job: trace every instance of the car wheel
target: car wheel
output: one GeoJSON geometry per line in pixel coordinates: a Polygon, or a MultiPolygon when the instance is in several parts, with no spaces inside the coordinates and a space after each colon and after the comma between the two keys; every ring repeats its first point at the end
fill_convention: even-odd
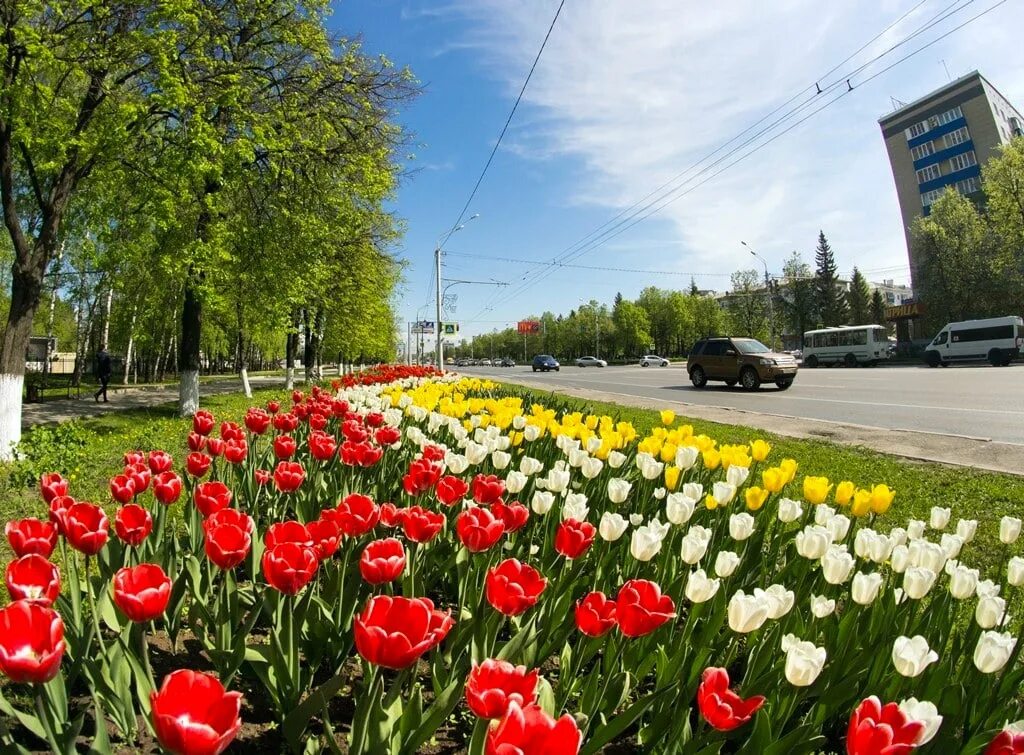
{"type": "Polygon", "coordinates": [[[775,382],[779,390],[785,390],[789,388],[792,384],[794,380],[780,380],[775,382]]]}
{"type": "Polygon", "coordinates": [[[727,386],[729,387],[733,387],[737,384],[737,380],[730,379],[724,381],[727,386]]]}
{"type": "Polygon", "coordinates": [[[662,367],[667,367],[669,364],[669,362],[665,361],[664,361],[659,365],[662,367]]]}
{"type": "Polygon", "coordinates": [[[844,358],[844,365],[849,368],[857,367],[857,360],[856,356],[852,353],[847,353],[844,358]]]}
{"type": "Polygon", "coordinates": [[[648,367],[648,363],[646,361],[642,361],[644,362],[641,362],[641,367],[645,367],[644,368],[648,367]]]}
{"type": "Polygon", "coordinates": [[[707,382],[707,377],[703,368],[698,365],[691,370],[690,377],[692,385],[697,388],[703,388],[707,382]]]}
{"type": "Polygon", "coordinates": [[[993,366],[998,366],[1001,364],[1003,357],[1002,352],[998,349],[993,348],[988,354],[988,359],[989,363],[993,366]]]}
{"type": "Polygon", "coordinates": [[[804,362],[804,366],[808,368],[813,369],[817,368],[819,364],[818,358],[814,355],[810,355],[804,362]]]}
{"type": "Polygon", "coordinates": [[[532,366],[532,370],[535,374],[537,372],[537,368],[535,365],[533,368],[532,366]]]}
{"type": "Polygon", "coordinates": [[[556,372],[560,371],[560,369],[561,368],[558,367],[554,368],[556,372]]]}
{"type": "Polygon", "coordinates": [[[942,361],[940,356],[937,352],[933,351],[926,352],[926,358],[925,360],[928,366],[933,368],[938,366],[942,361]]]}
{"type": "Polygon", "coordinates": [[[752,391],[757,390],[760,386],[760,380],[755,369],[751,367],[745,367],[741,373],[740,378],[740,382],[744,390],[752,391]]]}
{"type": "Polygon", "coordinates": [[[1011,364],[1012,358],[1008,352],[1006,355],[1005,353],[1000,366],[1008,366],[1011,364]]]}

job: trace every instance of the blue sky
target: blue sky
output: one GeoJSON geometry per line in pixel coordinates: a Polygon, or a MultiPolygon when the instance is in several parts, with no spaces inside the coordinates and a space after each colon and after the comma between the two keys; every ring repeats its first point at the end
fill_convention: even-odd
{"type": "MultiPolygon", "coordinates": [[[[567,313],[583,298],[610,303],[616,292],[632,298],[645,286],[688,288],[692,272],[700,287],[725,291],[732,271],[761,265],[739,243],[743,239],[767,260],[770,272],[780,273],[783,259],[797,249],[811,262],[818,229],[825,229],[842,272],[857,264],[871,280],[907,281],[906,252],[894,185],[876,120],[893,109],[891,97],[910,102],[956,77],[977,68],[1018,108],[1024,107],[1024,64],[1015,30],[1024,29],[1024,6],[1010,1],[868,83],[860,83],[881,68],[995,4],[998,0],[838,0],[825,4],[813,0],[743,1],[701,5],[670,0],[568,0],[519,109],[468,213],[481,214],[446,243],[445,250],[484,257],[445,256],[444,278],[508,281],[509,287],[455,285],[455,312],[463,335],[491,331],[545,310],[567,313]],[[635,273],[575,268],[551,269],[497,259],[550,260],[792,97],[807,98],[817,80],[830,83],[919,29],[947,8],[958,12],[852,78],[855,89],[767,146],[706,181],[694,179],[681,199],[575,260],[578,265],[658,271],[635,273]],[[822,75],[906,13],[904,20],[828,78],[822,75]],[[550,273],[517,293],[527,273],[540,270],[550,273]]],[[[403,319],[434,319],[431,271],[434,244],[458,216],[497,137],[558,4],[557,0],[472,0],[466,1],[370,0],[335,4],[332,25],[347,34],[361,33],[367,53],[381,53],[413,70],[423,86],[423,94],[400,115],[415,136],[410,169],[393,205],[408,229],[397,253],[409,263],[398,309],[403,319]]]]}

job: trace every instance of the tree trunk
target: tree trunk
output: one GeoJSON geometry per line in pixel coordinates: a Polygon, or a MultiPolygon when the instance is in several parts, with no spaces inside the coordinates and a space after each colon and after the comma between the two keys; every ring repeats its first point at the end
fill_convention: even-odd
{"type": "Polygon", "coordinates": [[[124,385],[128,385],[133,355],[134,339],[134,330],[137,317],[137,306],[133,306],[132,313],[130,321],[128,339],[124,364],[125,364],[124,385]]]}
{"type": "Polygon", "coordinates": [[[293,310],[289,329],[287,334],[286,347],[286,382],[285,389],[291,391],[294,387],[294,375],[295,359],[298,346],[299,310],[293,310]]]}
{"type": "Polygon", "coordinates": [[[243,388],[244,394],[247,398],[252,398],[252,392],[247,370],[247,355],[245,349],[245,341],[243,311],[241,297],[236,301],[236,320],[237,330],[235,356],[235,367],[240,376],[243,388]]]}
{"type": "Polygon", "coordinates": [[[22,393],[24,382],[25,358],[31,332],[34,314],[40,302],[42,291],[41,277],[15,263],[12,273],[12,293],[7,322],[0,350],[0,461],[13,458],[14,448],[21,438],[22,393]]]}
{"type": "Polygon", "coordinates": [[[190,270],[184,288],[184,299],[181,316],[181,336],[178,352],[179,386],[179,415],[185,417],[194,415],[199,407],[199,376],[201,344],[202,320],[203,311],[194,271],[190,270]]]}
{"type": "Polygon", "coordinates": [[[109,335],[113,294],[113,286],[111,285],[107,292],[103,316],[103,320],[102,337],[100,345],[101,349],[107,349],[109,344],[109,335]]]}

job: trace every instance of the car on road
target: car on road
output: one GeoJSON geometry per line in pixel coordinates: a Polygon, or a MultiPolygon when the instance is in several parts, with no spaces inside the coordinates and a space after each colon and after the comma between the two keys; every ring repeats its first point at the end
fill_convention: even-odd
{"type": "Polygon", "coordinates": [[[506,358],[501,359],[497,366],[504,367],[515,367],[516,365],[515,361],[508,357],[504,357],[506,358]]]}
{"type": "Polygon", "coordinates": [[[593,356],[583,356],[575,360],[576,367],[586,367],[590,366],[597,367],[606,367],[607,363],[606,361],[593,356]]]}
{"type": "Polygon", "coordinates": [[[1015,358],[1019,356],[1024,345],[1024,320],[1019,315],[948,323],[925,349],[925,361],[931,367],[947,367],[953,362],[987,361],[993,366],[1007,366],[1015,358]]]}
{"type": "Polygon", "coordinates": [[[552,370],[559,371],[560,365],[558,361],[553,357],[549,355],[536,355],[532,361],[532,372],[542,371],[546,372],[552,370]]]}
{"type": "Polygon", "coordinates": [[[646,355],[641,358],[639,363],[641,367],[655,366],[666,367],[670,364],[669,360],[657,355],[646,355]]]}
{"type": "Polygon", "coordinates": [[[687,360],[687,368],[693,387],[702,388],[711,380],[724,381],[730,388],[738,383],[746,390],[757,390],[764,382],[774,382],[780,390],[788,389],[795,379],[798,369],[797,361],[790,355],[773,352],[767,346],[753,338],[727,337],[715,337],[698,340],[693,346],[687,360]]]}
{"type": "Polygon", "coordinates": [[[492,360],[488,358],[485,358],[478,361],[478,365],[481,366],[491,366],[492,364],[492,360]]]}

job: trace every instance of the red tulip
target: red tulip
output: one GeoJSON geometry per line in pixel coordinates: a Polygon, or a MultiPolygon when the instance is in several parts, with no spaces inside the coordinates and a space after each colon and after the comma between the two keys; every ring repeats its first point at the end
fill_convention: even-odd
{"type": "Polygon", "coordinates": [[[368,443],[357,443],[347,440],[341,444],[338,454],[341,460],[344,464],[351,466],[357,466],[365,468],[373,466],[382,458],[383,450],[368,443]]]}
{"type": "Polygon", "coordinates": [[[509,703],[508,711],[498,724],[488,730],[486,742],[486,755],[578,755],[582,741],[582,735],[573,717],[567,714],[556,720],[537,705],[522,707],[514,701],[509,703]]]}
{"type": "Polygon", "coordinates": [[[130,478],[134,486],[134,492],[137,497],[148,488],[152,478],[152,474],[149,468],[144,462],[125,466],[124,474],[130,478]]]}
{"type": "Polygon", "coordinates": [[[245,439],[245,433],[237,423],[229,421],[221,422],[219,433],[221,439],[225,442],[229,442],[233,440],[241,440],[245,439]]]}
{"type": "Polygon", "coordinates": [[[592,523],[569,519],[562,522],[557,529],[554,546],[557,552],[569,559],[576,559],[588,550],[594,540],[596,533],[596,528],[592,523]]]}
{"type": "Polygon", "coordinates": [[[254,478],[258,485],[265,486],[271,482],[273,478],[272,474],[269,470],[261,469],[256,469],[254,472],[254,478]]]}
{"type": "Polygon", "coordinates": [[[282,493],[289,493],[293,492],[299,488],[303,482],[305,477],[305,472],[301,464],[294,462],[280,462],[274,470],[273,477],[277,490],[282,493]]]}
{"type": "MultiPolygon", "coordinates": [[[[244,561],[251,549],[251,534],[242,528],[233,524],[228,523],[205,527],[204,550],[209,560],[220,569],[225,570],[233,569],[244,561]]],[[[216,514],[204,524],[208,524],[213,520],[216,514]]],[[[221,513],[232,509],[224,509],[221,513]]]]}
{"type": "Polygon", "coordinates": [[[248,443],[244,440],[232,440],[226,444],[223,455],[226,461],[236,465],[244,462],[248,453],[248,443]]]}
{"type": "Polygon", "coordinates": [[[503,520],[482,506],[474,506],[461,511],[456,520],[456,531],[460,541],[472,552],[481,552],[487,550],[497,543],[504,531],[504,525],[503,520]]]}
{"type": "Polygon", "coordinates": [[[230,506],[233,496],[232,492],[222,481],[208,481],[197,485],[194,492],[193,499],[196,507],[204,518],[230,506]]]}
{"type": "Polygon", "coordinates": [[[323,430],[327,423],[327,418],[323,413],[316,411],[309,415],[308,416],[308,422],[311,429],[315,431],[323,430]]]}
{"type": "Polygon", "coordinates": [[[26,519],[8,521],[5,527],[5,534],[10,545],[15,554],[19,557],[30,554],[37,554],[48,559],[56,546],[58,535],[57,527],[53,523],[48,521],[44,522],[35,518],[24,518],[26,519]]]}
{"type": "Polygon", "coordinates": [[[702,675],[702,680],[697,692],[697,700],[700,713],[711,726],[720,731],[729,731],[745,724],[761,708],[765,701],[764,696],[754,696],[744,700],[729,689],[730,682],[726,668],[707,668],[702,675]]]}
{"type": "Polygon", "coordinates": [[[304,397],[304,393],[296,389],[292,392],[291,396],[293,404],[299,404],[303,401],[304,397]]]}
{"type": "Polygon", "coordinates": [[[289,412],[287,413],[274,415],[273,424],[276,430],[280,432],[286,433],[294,431],[298,426],[299,422],[298,418],[293,414],[289,412]]]}
{"type": "Polygon", "coordinates": [[[171,455],[162,450],[151,450],[148,455],[148,462],[149,468],[153,475],[158,475],[165,472],[170,471],[173,465],[173,459],[171,455]]]}
{"type": "Polygon", "coordinates": [[[80,502],[73,505],[66,511],[63,518],[64,534],[69,544],[77,550],[88,556],[97,554],[107,542],[109,522],[107,517],[101,508],[91,503],[80,502]]]}
{"type": "Polygon", "coordinates": [[[400,526],[402,517],[404,510],[400,509],[390,502],[386,502],[379,505],[380,513],[379,523],[385,527],[392,528],[400,526]]]}
{"type": "Polygon", "coordinates": [[[214,513],[210,516],[203,520],[202,527],[207,531],[216,527],[227,524],[238,528],[251,535],[254,530],[254,521],[249,515],[236,509],[228,508],[224,508],[214,513]]]}
{"type": "Polygon", "coordinates": [[[479,665],[474,664],[466,682],[465,689],[466,700],[471,711],[479,718],[498,719],[505,715],[511,702],[515,702],[522,707],[535,702],[539,672],[536,668],[529,672],[525,666],[516,666],[504,660],[488,659],[479,665]]]}
{"type": "Polygon", "coordinates": [[[547,585],[547,580],[534,568],[515,559],[507,559],[489,570],[486,576],[486,586],[485,591],[488,602],[498,611],[509,616],[519,615],[534,605],[547,585]]]}
{"type": "Polygon", "coordinates": [[[269,585],[285,595],[295,595],[311,581],[316,572],[319,563],[313,549],[293,542],[284,542],[265,550],[262,560],[263,575],[269,585]]]}
{"type": "MultiPolygon", "coordinates": [[[[334,399],[331,401],[332,413],[337,417],[342,417],[349,411],[349,405],[344,399],[334,399]]],[[[340,385],[334,385],[332,380],[333,389],[337,392],[340,388],[340,385]]]]}
{"type": "Polygon", "coordinates": [[[0,609],[0,670],[13,681],[19,683],[46,683],[57,675],[65,648],[63,621],[57,612],[51,608],[20,599],[0,609]]]}
{"type": "Polygon", "coordinates": [[[444,461],[446,454],[445,449],[437,445],[429,444],[422,448],[422,459],[423,459],[429,462],[440,462],[444,461]]]}
{"type": "Polygon", "coordinates": [[[169,505],[175,503],[180,497],[182,490],[182,480],[177,474],[171,471],[165,471],[155,475],[153,479],[153,494],[157,501],[165,505],[169,505]]]}
{"type": "Polygon", "coordinates": [[[408,473],[403,478],[403,489],[410,495],[416,496],[434,489],[440,477],[442,469],[440,465],[434,463],[424,458],[411,462],[408,473]]]}
{"type": "Polygon", "coordinates": [[[206,450],[211,457],[219,457],[223,454],[227,444],[227,441],[222,438],[211,437],[207,439],[206,450]]]}
{"type": "Polygon", "coordinates": [[[426,598],[413,598],[382,596],[370,597],[361,614],[356,617],[354,625],[355,645],[361,656],[371,663],[393,669],[404,669],[415,663],[418,658],[441,643],[455,623],[449,613],[435,610],[432,601],[426,598]]]}
{"type": "Polygon", "coordinates": [[[369,438],[369,434],[361,422],[357,419],[348,419],[343,422],[341,427],[342,433],[346,440],[356,443],[363,443],[369,438]]]}
{"type": "Polygon", "coordinates": [[[279,411],[281,405],[279,401],[275,400],[271,400],[267,402],[266,407],[267,411],[272,415],[276,415],[279,411]]]}
{"type": "Polygon", "coordinates": [[[330,461],[334,456],[337,450],[337,443],[334,437],[326,433],[320,432],[314,432],[310,436],[307,442],[311,456],[319,461],[330,461]]]}
{"type": "Polygon", "coordinates": [[[59,473],[45,473],[41,475],[39,481],[40,491],[44,502],[48,504],[56,497],[67,495],[68,487],[68,481],[62,477],[59,473]]]}
{"type": "Polygon", "coordinates": [[[616,615],[619,628],[625,636],[634,638],[648,634],[666,622],[675,617],[675,606],[670,596],[662,594],[659,585],[648,580],[634,579],[626,582],[619,591],[617,598],[616,615]]]}
{"type": "Polygon", "coordinates": [[[198,452],[192,452],[186,459],[186,470],[189,475],[195,477],[203,477],[209,469],[212,463],[212,458],[205,454],[198,452]]]}
{"type": "Polygon", "coordinates": [[[429,511],[419,506],[414,506],[404,509],[401,518],[401,523],[405,536],[411,541],[422,543],[432,540],[441,530],[446,520],[443,514],[429,511]]]}
{"type": "Polygon", "coordinates": [[[56,600],[60,592],[60,575],[58,567],[39,554],[28,554],[10,562],[6,570],[6,585],[12,601],[23,600],[50,607],[56,600]]]}
{"type": "Polygon", "coordinates": [[[135,547],[142,543],[152,530],[153,524],[152,516],[144,507],[132,503],[119,508],[116,513],[114,527],[118,538],[128,545],[135,547]]]}
{"type": "Polygon", "coordinates": [[[374,437],[377,443],[381,446],[390,446],[400,441],[401,437],[401,431],[397,428],[390,426],[386,426],[375,430],[374,437]]]}
{"type": "Polygon", "coordinates": [[[362,577],[368,584],[375,585],[391,582],[400,577],[406,567],[406,555],[404,547],[399,539],[391,538],[372,541],[365,547],[360,557],[359,566],[362,577]]]}
{"type": "Polygon", "coordinates": [[[457,477],[449,475],[441,478],[438,482],[435,490],[435,494],[439,502],[447,506],[451,506],[460,501],[464,498],[469,490],[469,485],[464,481],[457,477]]]}
{"type": "Polygon", "coordinates": [[[193,416],[193,431],[199,435],[206,436],[212,431],[215,425],[215,420],[213,415],[209,411],[200,409],[193,416]]]}
{"type": "Polygon", "coordinates": [[[576,604],[575,611],[576,625],[583,634],[593,637],[598,637],[604,635],[616,625],[616,602],[608,598],[603,592],[595,591],[588,594],[576,604]]]}
{"type": "Polygon", "coordinates": [[[474,500],[481,505],[488,505],[500,500],[505,490],[505,484],[503,480],[495,475],[485,475],[479,474],[475,476],[472,484],[473,496],[474,500]]]}
{"type": "Polygon", "coordinates": [[[337,524],[331,520],[324,517],[310,522],[305,526],[312,541],[314,551],[318,559],[322,561],[332,557],[339,547],[341,534],[337,524]]]}
{"type": "Polygon", "coordinates": [[[384,422],[384,415],[379,412],[371,412],[366,415],[365,421],[368,427],[378,428],[382,426],[384,422]]]}
{"type": "Polygon", "coordinates": [[[244,419],[245,424],[249,431],[257,435],[261,435],[266,432],[271,423],[271,417],[267,412],[257,407],[253,407],[248,410],[244,419]]]}
{"type": "Polygon", "coordinates": [[[313,548],[313,540],[306,526],[295,520],[289,520],[272,524],[264,534],[264,546],[269,549],[286,542],[298,544],[308,548],[313,548]]]}
{"type": "Polygon", "coordinates": [[[1024,752],[1024,733],[1018,733],[1008,729],[1004,729],[991,741],[984,752],[984,755],[1018,755],[1024,752]]]}
{"type": "Polygon", "coordinates": [[[490,510],[502,519],[507,533],[513,533],[524,527],[530,516],[529,509],[517,501],[507,504],[500,500],[491,505],[490,510]]]}
{"type": "Polygon", "coordinates": [[[220,681],[211,674],[189,670],[177,670],[166,676],[159,690],[151,693],[152,719],[157,738],[164,748],[175,755],[218,755],[224,751],[236,736],[241,727],[240,715],[242,695],[238,691],[226,692],[220,681]]]}
{"type": "Polygon", "coordinates": [[[908,753],[915,749],[925,727],[923,722],[909,719],[894,701],[883,706],[877,696],[871,696],[863,700],[851,716],[847,732],[846,751],[849,755],[897,755],[901,753],[908,753]]]}
{"type": "Polygon", "coordinates": [[[197,452],[205,450],[207,441],[206,437],[195,432],[191,432],[188,436],[187,441],[189,451],[193,452],[197,452]]]}
{"type": "Polygon", "coordinates": [[[289,435],[277,435],[273,441],[273,449],[275,456],[278,460],[289,460],[295,454],[297,446],[293,437],[289,435]]]}
{"type": "Polygon", "coordinates": [[[68,509],[77,502],[72,496],[57,496],[50,501],[49,508],[49,520],[55,527],[58,533],[62,535],[65,533],[65,529],[64,522],[68,509]]]}
{"type": "Polygon", "coordinates": [[[166,609],[170,596],[172,583],[170,578],[159,565],[147,563],[132,567],[125,567],[118,570],[113,579],[113,602],[132,622],[146,622],[157,618],[163,614],[166,609]]]}
{"type": "Polygon", "coordinates": [[[109,482],[112,498],[119,503],[127,503],[133,500],[135,493],[135,484],[129,476],[121,474],[114,477],[109,482]]]}
{"type": "Polygon", "coordinates": [[[380,517],[380,509],[369,496],[354,493],[346,496],[335,509],[323,511],[323,516],[330,519],[336,523],[342,533],[350,537],[358,537],[374,528],[380,517]]]}
{"type": "Polygon", "coordinates": [[[122,463],[126,466],[133,466],[133,465],[146,462],[146,454],[140,450],[132,450],[124,453],[122,457],[122,463]]]}

